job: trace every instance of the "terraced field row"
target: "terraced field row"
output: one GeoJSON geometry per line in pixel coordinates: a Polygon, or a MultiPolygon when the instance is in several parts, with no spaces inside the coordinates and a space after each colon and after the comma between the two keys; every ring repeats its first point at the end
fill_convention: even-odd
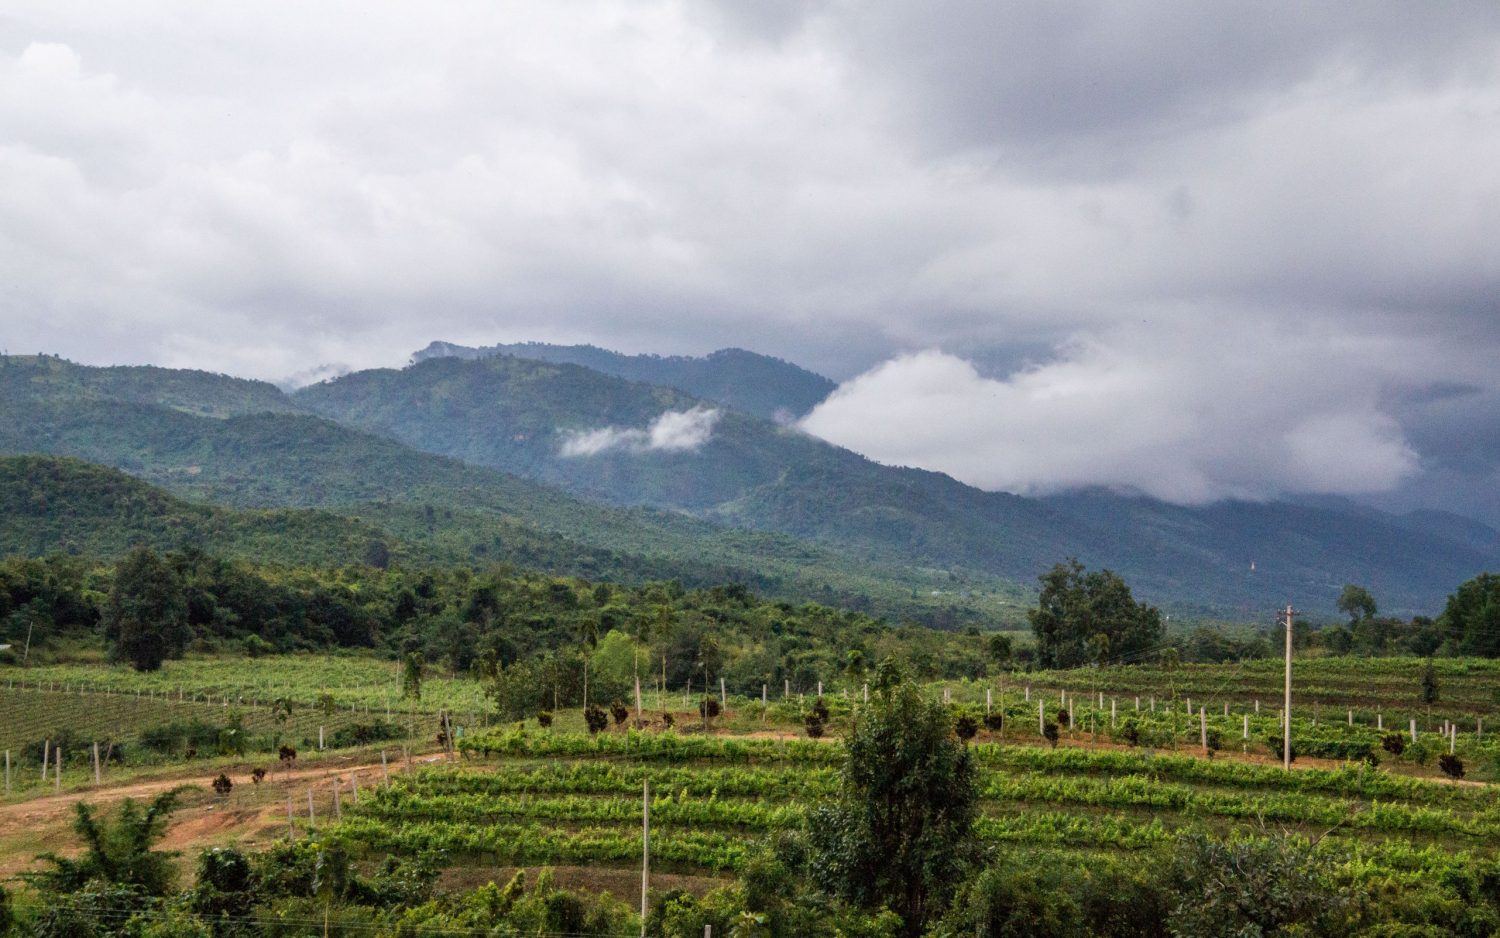
{"type": "MultiPolygon", "coordinates": [[[[470,766],[421,770],[351,807],[340,829],[372,851],[415,852],[437,849],[476,864],[631,863],[639,858],[643,784],[650,781],[653,861],[692,873],[739,869],[754,843],[815,823],[810,810],[837,790],[840,744],[631,733],[600,736],[510,732],[477,735],[466,740],[470,766]]],[[[1129,851],[1165,844],[1190,831],[1257,832],[1268,826],[1305,830],[1351,846],[1395,872],[1429,870],[1461,861],[1464,853],[1491,854],[1500,848],[1500,810],[1492,789],[1407,778],[1368,768],[1284,771],[1269,766],[1133,753],[980,744],[974,747],[982,803],[976,831],[983,842],[1096,851],[1129,851]]]]}

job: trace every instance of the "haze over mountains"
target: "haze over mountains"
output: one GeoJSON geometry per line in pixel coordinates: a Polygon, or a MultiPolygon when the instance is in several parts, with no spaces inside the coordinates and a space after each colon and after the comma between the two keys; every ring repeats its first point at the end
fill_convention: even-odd
{"type": "Polygon", "coordinates": [[[0,373],[0,453],[56,453],[117,467],[186,497],[236,507],[330,508],[395,544],[398,558],[502,559],[602,577],[675,576],[736,579],[787,598],[824,598],[954,624],[978,616],[1014,619],[1037,574],[1067,556],[1122,572],[1140,594],[1181,613],[1255,618],[1287,600],[1326,615],[1346,581],[1368,586],[1388,611],[1432,612],[1463,579],[1500,564],[1500,534],[1478,523],[1434,512],[1395,516],[1339,499],[1227,502],[1192,508],[1094,490],[1035,499],[980,491],[936,472],[880,465],[784,424],[814,406],[833,384],[786,362],[733,349],[700,359],[621,355],[589,347],[526,345],[475,349],[432,343],[408,368],[360,371],[288,394],[262,382],[159,368],[86,368],[47,358],[6,358],[0,373]]]}

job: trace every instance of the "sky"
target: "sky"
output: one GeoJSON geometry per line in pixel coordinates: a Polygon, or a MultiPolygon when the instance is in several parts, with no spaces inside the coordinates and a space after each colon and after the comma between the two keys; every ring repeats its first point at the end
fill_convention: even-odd
{"type": "Polygon", "coordinates": [[[403,361],[428,342],[588,342],[628,352],[699,353],[733,345],[784,357],[843,382],[802,427],[882,461],[937,469],[981,487],[1031,493],[1098,484],[1183,502],[1302,493],[1352,495],[1389,508],[1447,507],[1500,524],[1500,4],[1043,2],[671,1],[221,3],[145,0],[129,4],[9,0],[0,11],[0,347],[98,364],[154,362],[288,382],[403,361]]]}

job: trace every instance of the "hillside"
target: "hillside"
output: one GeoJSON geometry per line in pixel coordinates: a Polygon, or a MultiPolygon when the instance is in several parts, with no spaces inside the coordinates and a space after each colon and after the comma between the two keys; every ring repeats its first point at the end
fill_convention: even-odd
{"type": "Polygon", "coordinates": [[[39,456],[0,456],[0,556],[65,553],[104,558],[117,556],[138,545],[163,550],[192,547],[258,562],[293,563],[360,563],[371,542],[386,537],[381,530],[357,520],[322,511],[271,510],[251,511],[188,503],[119,471],[73,459],[39,456]]]}
{"type": "Polygon", "coordinates": [[[83,367],[53,356],[0,356],[0,393],[9,396],[23,395],[56,403],[105,400],[155,404],[199,416],[221,417],[268,412],[296,412],[302,409],[273,384],[202,371],[143,366],[83,367]]]}
{"type": "Polygon", "coordinates": [[[724,411],[698,448],[669,450],[644,445],[607,447],[584,455],[565,455],[569,441],[600,431],[640,434],[665,412],[687,413],[705,403],[672,389],[633,383],[578,366],[500,357],[478,360],[431,358],[403,370],[370,370],[301,390],[294,400],[331,419],[403,441],[415,447],[550,482],[599,500],[685,510],[736,525],[874,551],[877,555],[995,574],[1027,582],[1062,557],[1075,554],[1086,563],[1111,567],[1129,578],[1144,595],[1187,613],[1257,614],[1291,599],[1327,615],[1346,581],[1369,585],[1391,611],[1432,612],[1457,583],[1500,562],[1500,555],[1468,528],[1413,524],[1373,510],[1320,504],[1231,502],[1192,508],[1095,491],[1037,500],[975,490],[939,473],[883,466],[785,427],[749,415],[724,411]]]}
{"type": "Polygon", "coordinates": [[[573,364],[630,381],[670,387],[695,397],[768,419],[778,420],[803,416],[837,387],[829,379],[782,360],[736,348],[719,350],[703,357],[640,355],[627,355],[587,345],[563,346],[540,343],[503,344],[485,347],[469,347],[436,341],[412,355],[413,364],[437,357],[472,359],[507,356],[564,364],[573,364]]]}
{"type": "MultiPolygon", "coordinates": [[[[376,525],[389,536],[395,557],[415,562],[509,562],[525,568],[624,581],[676,578],[696,587],[738,581],[764,594],[790,600],[818,599],[888,616],[952,626],[972,621],[1017,620],[1026,592],[991,575],[928,569],[806,543],[784,535],[729,529],[675,512],[614,508],[585,502],[548,486],[417,450],[310,415],[266,413],[222,419],[200,417],[154,404],[56,397],[45,384],[0,381],[0,453],[53,453],[120,468],[181,496],[242,508],[288,507],[323,508],[376,525]]],[[[81,520],[74,539],[88,544],[101,536],[81,520]]],[[[25,540],[10,549],[36,553],[35,545],[25,540]]]]}

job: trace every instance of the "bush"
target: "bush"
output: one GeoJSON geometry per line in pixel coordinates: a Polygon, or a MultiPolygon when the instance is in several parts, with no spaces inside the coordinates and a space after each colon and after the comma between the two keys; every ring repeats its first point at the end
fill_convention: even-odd
{"type": "Polygon", "coordinates": [[[719,716],[722,711],[721,705],[718,699],[711,697],[706,697],[700,701],[699,708],[699,715],[710,719],[719,716]]]}
{"type": "Polygon", "coordinates": [[[985,715],[984,724],[987,729],[993,732],[1000,732],[1004,726],[1004,717],[998,710],[985,715]]]}
{"type": "Polygon", "coordinates": [[[396,725],[380,719],[371,723],[351,724],[337,729],[328,737],[327,744],[330,748],[344,748],[371,744],[382,741],[398,739],[405,737],[405,731],[396,725]]]}
{"type": "Polygon", "coordinates": [[[604,730],[608,725],[609,717],[597,704],[591,704],[584,709],[583,715],[590,734],[596,734],[604,730]]]}
{"type": "Polygon", "coordinates": [[[1115,735],[1120,740],[1133,747],[1139,745],[1141,741],[1141,731],[1137,722],[1133,719],[1127,719],[1119,728],[1115,735]]]}
{"type": "Polygon", "coordinates": [[[227,796],[231,791],[233,787],[233,783],[226,774],[222,772],[212,780],[211,786],[215,793],[221,796],[227,796]]]}
{"type": "Polygon", "coordinates": [[[1452,754],[1442,754],[1438,761],[1439,769],[1452,780],[1458,780],[1463,778],[1465,774],[1465,765],[1461,758],[1452,754]]]}
{"type": "Polygon", "coordinates": [[[144,748],[163,755],[175,754],[185,748],[191,749],[218,748],[222,728],[198,719],[168,723],[146,729],[139,735],[139,742],[144,748]]]}
{"type": "Polygon", "coordinates": [[[610,713],[616,726],[623,724],[629,715],[629,710],[624,704],[615,699],[609,706],[610,713]]]}
{"type": "Polygon", "coordinates": [[[1047,741],[1051,747],[1056,748],[1060,737],[1058,724],[1054,722],[1046,722],[1043,726],[1043,736],[1047,741]]]}
{"type": "Polygon", "coordinates": [[[815,714],[808,714],[805,719],[805,726],[808,737],[816,739],[823,737],[825,730],[825,726],[823,722],[817,718],[815,714]]]}
{"type": "Polygon", "coordinates": [[[972,739],[977,735],[978,729],[978,722],[972,717],[966,714],[959,716],[955,722],[955,734],[962,740],[967,741],[972,739]]]}
{"type": "Polygon", "coordinates": [[[1385,751],[1399,757],[1406,750],[1406,737],[1400,733],[1390,733],[1384,735],[1381,740],[1381,747],[1385,751]]]}
{"type": "MultiPolygon", "coordinates": [[[[1267,745],[1277,759],[1284,759],[1283,738],[1279,735],[1272,735],[1267,737],[1267,745]]],[[[1295,763],[1298,753],[1298,744],[1294,741],[1291,750],[1290,761],[1295,763]]]]}
{"type": "Polygon", "coordinates": [[[552,727],[554,718],[552,712],[548,711],[541,711],[536,717],[539,727],[546,729],[552,727]]]}
{"type": "Polygon", "coordinates": [[[665,727],[670,728],[674,726],[675,719],[672,713],[663,711],[662,716],[662,722],[665,727]]]}

